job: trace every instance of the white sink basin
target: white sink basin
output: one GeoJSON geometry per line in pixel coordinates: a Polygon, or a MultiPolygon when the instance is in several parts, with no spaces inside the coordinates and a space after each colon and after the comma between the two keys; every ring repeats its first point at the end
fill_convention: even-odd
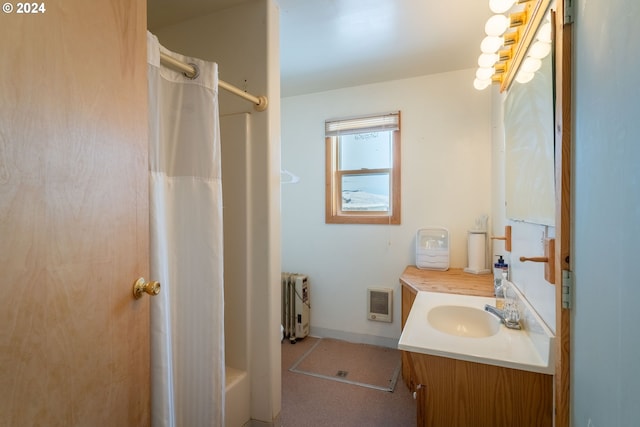
{"type": "Polygon", "coordinates": [[[421,291],[416,296],[399,340],[397,347],[401,350],[505,367],[548,374],[554,374],[554,336],[527,301],[521,296],[523,326],[522,330],[509,329],[500,323],[497,317],[483,310],[486,304],[495,306],[496,302],[495,298],[421,291]]]}
{"type": "Polygon", "coordinates": [[[450,305],[442,305],[431,308],[428,313],[427,319],[431,326],[444,333],[461,337],[481,338],[495,335],[500,329],[500,322],[495,316],[481,309],[466,306],[450,305]]]}

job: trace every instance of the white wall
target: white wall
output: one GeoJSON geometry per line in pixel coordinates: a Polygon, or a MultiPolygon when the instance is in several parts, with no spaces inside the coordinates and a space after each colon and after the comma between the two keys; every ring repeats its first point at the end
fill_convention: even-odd
{"type": "Polygon", "coordinates": [[[572,321],[572,420],[575,427],[619,427],[637,425],[640,418],[640,368],[640,334],[637,327],[640,323],[640,281],[638,272],[640,231],[640,90],[637,78],[640,65],[640,29],[637,24],[640,13],[640,3],[636,0],[615,0],[607,2],[578,2],[575,10],[574,39],[574,78],[575,126],[573,168],[573,237],[571,262],[575,277],[575,294],[572,321]]]}
{"type": "MultiPolygon", "coordinates": [[[[246,202],[238,216],[246,215],[246,229],[244,233],[235,233],[225,225],[225,234],[247,237],[245,242],[239,243],[249,249],[234,260],[236,268],[245,270],[246,282],[237,285],[247,286],[250,306],[236,308],[249,312],[248,330],[234,331],[239,339],[247,338],[249,349],[249,374],[251,385],[251,416],[254,421],[270,424],[278,417],[281,405],[280,287],[280,103],[279,60],[279,10],[273,0],[249,0],[234,7],[174,25],[153,30],[165,47],[184,54],[218,62],[220,79],[256,95],[267,95],[269,102],[268,110],[256,113],[250,103],[221,89],[219,100],[221,116],[244,112],[251,113],[250,146],[246,155],[236,157],[247,163],[238,166],[222,159],[222,168],[241,168],[247,171],[245,187],[237,190],[247,194],[246,202]]],[[[225,218],[234,213],[225,208],[225,218]]],[[[234,310],[233,305],[226,305],[224,310],[234,310]]],[[[225,281],[236,279],[225,275],[225,281]]]]}
{"type": "Polygon", "coordinates": [[[311,334],[395,346],[400,334],[400,290],[398,279],[405,267],[415,263],[415,234],[418,228],[433,226],[447,227],[451,233],[451,267],[463,268],[467,265],[466,232],[473,226],[476,218],[491,211],[491,96],[489,91],[480,92],[473,89],[474,69],[348,88],[282,99],[282,167],[301,177],[298,184],[282,184],[282,270],[309,274],[311,287],[311,334]],[[397,226],[324,224],[324,146],[324,123],[325,119],[389,111],[402,111],[402,224],[397,226]],[[394,319],[392,324],[369,321],[366,317],[366,289],[373,286],[394,288],[394,319]]]}

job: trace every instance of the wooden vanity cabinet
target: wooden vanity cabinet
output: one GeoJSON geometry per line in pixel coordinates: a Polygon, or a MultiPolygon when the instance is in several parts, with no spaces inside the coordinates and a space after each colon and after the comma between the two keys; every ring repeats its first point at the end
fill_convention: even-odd
{"type": "MultiPolygon", "coordinates": [[[[553,375],[543,374],[419,353],[402,352],[402,378],[417,399],[417,426],[442,427],[546,427],[552,425],[553,405],[553,375]]],[[[405,324],[418,291],[457,293],[489,297],[493,295],[492,275],[473,275],[454,269],[443,271],[420,270],[413,266],[408,266],[400,279],[402,290],[402,329],[405,324]]]]}
{"type": "MultiPolygon", "coordinates": [[[[479,296],[493,296],[493,281],[491,275],[478,275],[466,273],[461,269],[451,269],[444,271],[420,269],[411,265],[406,267],[400,278],[402,302],[401,307],[401,326],[404,330],[406,321],[418,291],[442,292],[447,293],[456,293],[479,296]]],[[[402,351],[402,377],[404,382],[412,392],[416,391],[416,385],[409,358],[409,353],[402,351]]]]}
{"type": "Polygon", "coordinates": [[[409,353],[415,376],[418,402],[418,413],[417,426],[442,427],[454,426],[459,427],[544,427],[552,425],[553,405],[552,393],[553,376],[549,375],[418,353],[409,353]]]}

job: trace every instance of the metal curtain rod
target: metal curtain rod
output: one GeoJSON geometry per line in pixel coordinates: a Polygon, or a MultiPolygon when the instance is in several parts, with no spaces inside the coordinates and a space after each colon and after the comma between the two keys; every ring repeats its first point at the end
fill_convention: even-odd
{"type": "MultiPolygon", "coordinates": [[[[218,86],[223,89],[255,104],[254,107],[257,111],[263,111],[267,109],[268,100],[266,96],[255,96],[243,91],[240,89],[222,80],[218,79],[218,86]]],[[[196,70],[192,65],[184,63],[176,59],[165,53],[160,52],[160,60],[161,64],[178,71],[182,71],[187,77],[192,78],[196,75],[196,70]]]]}

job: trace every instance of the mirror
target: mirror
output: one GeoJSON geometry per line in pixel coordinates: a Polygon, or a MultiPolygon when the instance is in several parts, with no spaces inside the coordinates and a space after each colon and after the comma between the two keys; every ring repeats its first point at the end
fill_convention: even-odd
{"type": "MultiPolygon", "coordinates": [[[[514,80],[504,101],[505,156],[506,186],[506,214],[509,219],[533,223],[553,226],[555,222],[554,148],[554,90],[553,51],[542,60],[542,65],[535,73],[533,79],[525,83],[514,80]]],[[[542,22],[548,22],[548,15],[542,22]]]]}

